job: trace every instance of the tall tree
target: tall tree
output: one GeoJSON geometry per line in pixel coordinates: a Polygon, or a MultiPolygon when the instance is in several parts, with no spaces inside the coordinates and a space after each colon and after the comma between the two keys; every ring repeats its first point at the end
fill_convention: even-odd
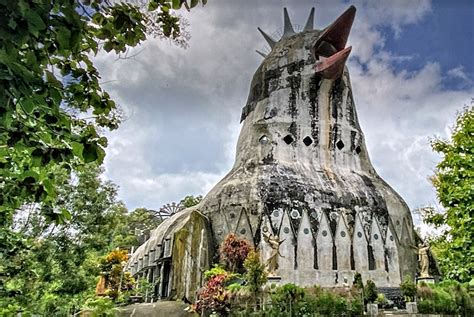
{"type": "Polygon", "coordinates": [[[184,208],[188,208],[196,205],[200,203],[203,198],[202,195],[195,196],[191,195],[187,195],[180,201],[180,205],[184,207],[184,208]]]}
{"type": "Polygon", "coordinates": [[[473,242],[474,236],[474,146],[474,101],[470,107],[465,108],[463,112],[458,116],[450,140],[433,140],[432,145],[433,149],[444,157],[437,166],[433,182],[436,189],[438,198],[444,208],[443,212],[436,212],[432,209],[425,215],[425,221],[438,227],[444,228],[443,233],[432,241],[432,248],[436,255],[444,275],[449,278],[455,279],[463,282],[468,281],[474,277],[474,246],[473,242]]]}
{"type": "MultiPolygon", "coordinates": [[[[71,172],[93,162],[102,163],[108,140],[100,134],[101,129],[116,129],[120,121],[120,115],[114,102],[100,85],[98,73],[90,58],[100,50],[119,53],[139,44],[146,36],[160,30],[159,35],[178,40],[180,36],[179,18],[172,14],[172,9],[178,9],[183,5],[194,7],[200,1],[190,0],[189,6],[186,0],[149,0],[144,11],[143,0],[139,4],[122,1],[92,0],[35,0],[0,1],[0,100],[0,298],[11,295],[9,290],[18,288],[12,284],[18,274],[35,274],[29,265],[31,252],[38,240],[22,231],[11,230],[14,222],[30,205],[41,215],[31,216],[42,225],[34,228],[39,236],[45,235],[41,228],[50,228],[51,223],[62,225],[68,222],[68,228],[79,226],[78,230],[82,230],[80,222],[98,216],[96,220],[101,221],[101,216],[86,212],[73,213],[68,206],[62,206],[61,185],[71,172]],[[78,217],[76,224],[71,221],[73,217],[78,217]]],[[[85,240],[90,237],[87,233],[82,232],[85,240]]]]}
{"type": "MultiPolygon", "coordinates": [[[[179,8],[186,0],[149,0],[147,13],[143,12],[143,5],[117,1],[112,4],[106,0],[53,1],[43,0],[33,1],[25,0],[11,1],[1,0],[0,13],[4,23],[0,24],[0,156],[0,225],[8,224],[14,210],[29,202],[53,203],[56,197],[55,187],[56,177],[50,171],[50,166],[59,166],[64,169],[70,170],[84,163],[103,160],[107,139],[99,134],[98,128],[116,129],[120,121],[115,103],[100,85],[98,73],[90,57],[102,48],[106,51],[123,52],[145,40],[148,29],[151,33],[159,29],[162,36],[178,39],[180,35],[179,18],[170,13],[172,8],[179,8]]],[[[62,213],[50,213],[46,215],[53,220],[61,221],[70,216],[65,209],[62,213]]],[[[191,6],[197,5],[197,1],[192,0],[191,6]]]]}
{"type": "Polygon", "coordinates": [[[128,212],[121,202],[117,200],[117,189],[115,185],[101,179],[102,169],[94,165],[75,174],[74,178],[65,180],[57,189],[62,199],[54,208],[68,208],[72,216],[67,223],[60,225],[48,223],[38,205],[23,211],[23,215],[16,219],[14,231],[28,242],[28,248],[22,248],[20,254],[12,256],[13,263],[6,263],[20,269],[6,279],[4,292],[0,298],[0,307],[20,307],[27,312],[53,315],[74,307],[79,308],[88,295],[92,295],[99,269],[99,258],[116,247],[118,242],[128,239],[123,237],[128,220],[128,212]]]}

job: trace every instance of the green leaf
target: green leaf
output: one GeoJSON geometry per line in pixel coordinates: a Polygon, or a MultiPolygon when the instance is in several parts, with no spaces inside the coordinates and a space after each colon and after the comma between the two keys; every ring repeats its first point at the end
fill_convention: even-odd
{"type": "Polygon", "coordinates": [[[181,9],[180,8],[183,2],[186,2],[182,0],[172,0],[172,8],[175,10],[181,9]]]}
{"type": "Polygon", "coordinates": [[[191,4],[190,7],[192,8],[196,6],[199,2],[199,0],[191,0],[191,4]]]}
{"type": "Polygon", "coordinates": [[[85,144],[82,152],[82,156],[84,160],[85,163],[89,163],[95,161],[99,158],[98,148],[97,145],[93,144],[85,144]]]}
{"type": "Polygon", "coordinates": [[[8,24],[8,26],[12,29],[16,29],[17,25],[16,21],[12,18],[10,18],[8,24]]]}
{"type": "Polygon", "coordinates": [[[107,147],[108,145],[108,139],[105,137],[100,137],[98,141],[96,142],[99,144],[104,147],[107,147]]]}
{"type": "Polygon", "coordinates": [[[38,180],[39,176],[39,174],[31,170],[26,170],[28,171],[23,172],[21,176],[22,179],[32,178],[36,181],[38,180]]]}
{"type": "Polygon", "coordinates": [[[72,142],[71,144],[72,150],[74,155],[82,159],[83,159],[83,155],[84,145],[82,143],[76,142],[72,142]]]}
{"type": "Polygon", "coordinates": [[[23,109],[24,109],[26,113],[30,114],[34,111],[36,106],[33,100],[28,98],[23,100],[22,100],[21,104],[23,109]]]}
{"type": "Polygon", "coordinates": [[[62,88],[63,86],[61,82],[57,79],[53,73],[48,70],[45,70],[46,79],[48,83],[49,83],[53,86],[57,88],[62,88]]]}
{"type": "Polygon", "coordinates": [[[152,11],[156,10],[159,6],[159,1],[157,0],[151,0],[149,3],[148,7],[148,11],[152,11]]]}
{"type": "Polygon", "coordinates": [[[61,210],[61,215],[62,215],[64,219],[69,220],[73,219],[72,218],[72,215],[71,214],[67,209],[63,208],[61,210]]]}
{"type": "Polygon", "coordinates": [[[48,195],[53,196],[55,196],[56,195],[52,181],[48,179],[44,179],[41,183],[42,183],[43,187],[48,194],[48,195]]]}
{"type": "Polygon", "coordinates": [[[67,28],[63,27],[61,28],[59,28],[56,33],[56,38],[59,45],[60,49],[65,49],[65,50],[70,48],[70,41],[71,33],[67,28]]]}
{"type": "Polygon", "coordinates": [[[38,13],[33,10],[28,10],[26,13],[25,17],[27,21],[28,25],[28,29],[30,33],[31,33],[35,36],[39,35],[40,31],[42,31],[47,27],[42,19],[38,14],[38,13]]]}

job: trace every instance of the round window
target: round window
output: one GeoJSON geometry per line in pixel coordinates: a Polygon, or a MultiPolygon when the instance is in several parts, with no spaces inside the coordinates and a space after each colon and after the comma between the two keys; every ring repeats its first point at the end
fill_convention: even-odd
{"type": "Polygon", "coordinates": [[[259,139],[259,143],[263,145],[265,145],[269,143],[269,141],[268,137],[264,135],[265,136],[263,136],[259,139]]]}
{"type": "Polygon", "coordinates": [[[291,211],[291,217],[294,219],[296,219],[300,218],[300,214],[299,211],[294,209],[294,210],[291,211]]]}

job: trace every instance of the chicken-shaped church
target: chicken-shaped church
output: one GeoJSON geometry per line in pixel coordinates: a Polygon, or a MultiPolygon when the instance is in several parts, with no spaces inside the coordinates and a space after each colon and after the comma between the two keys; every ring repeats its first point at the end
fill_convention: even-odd
{"type": "Polygon", "coordinates": [[[398,287],[403,276],[415,274],[417,264],[413,223],[408,207],[401,197],[378,175],[371,164],[357,116],[348,70],[345,64],[351,50],[346,44],[356,11],[352,5],[329,26],[322,30],[313,29],[314,8],[302,32],[295,32],[285,8],[283,34],[280,40],[275,40],[259,29],[271,49],[267,54],[258,52],[265,57],[252,79],[247,103],[243,108],[241,119],[243,124],[238,141],[235,164],[231,170],[205,197],[198,205],[179,212],[168,218],[153,231],[149,240],[138,248],[131,256],[127,268],[134,275],[158,282],[155,290],[158,297],[194,299],[196,291],[203,283],[203,271],[209,268],[221,242],[231,232],[250,241],[260,250],[264,262],[275,254],[269,241],[269,236],[279,241],[278,264],[273,273],[281,278],[281,283],[293,283],[300,285],[342,286],[346,281],[350,284],[356,271],[361,273],[363,280],[372,279],[379,287],[398,287]]]}

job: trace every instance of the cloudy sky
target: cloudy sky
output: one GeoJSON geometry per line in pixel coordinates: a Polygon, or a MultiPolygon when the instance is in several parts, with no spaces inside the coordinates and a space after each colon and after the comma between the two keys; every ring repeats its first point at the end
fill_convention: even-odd
{"type": "Polygon", "coordinates": [[[270,34],[278,34],[282,27],[283,7],[287,7],[293,24],[304,25],[311,7],[316,7],[315,26],[320,29],[328,25],[352,3],[358,8],[348,45],[354,46],[348,63],[359,119],[365,134],[371,160],[379,174],[405,199],[411,209],[429,205],[437,206],[436,195],[428,179],[440,157],[431,151],[429,138],[448,136],[457,114],[474,96],[474,64],[472,56],[474,37],[474,10],[471,0],[443,1],[415,0],[359,1],[252,1],[210,0],[204,8],[195,8],[190,13],[182,12],[190,24],[187,29],[191,35],[187,50],[163,41],[151,39],[130,53],[135,57],[124,60],[110,54],[102,54],[95,58],[105,87],[125,111],[126,120],[117,131],[110,133],[106,161],[106,176],[120,187],[119,196],[130,209],[141,207],[157,209],[166,203],[179,200],[188,194],[205,195],[230,169],[233,164],[237,139],[240,130],[239,117],[247,97],[251,78],[262,59],[254,50],[265,50],[265,42],[255,28],[260,27],[270,34]]]}

